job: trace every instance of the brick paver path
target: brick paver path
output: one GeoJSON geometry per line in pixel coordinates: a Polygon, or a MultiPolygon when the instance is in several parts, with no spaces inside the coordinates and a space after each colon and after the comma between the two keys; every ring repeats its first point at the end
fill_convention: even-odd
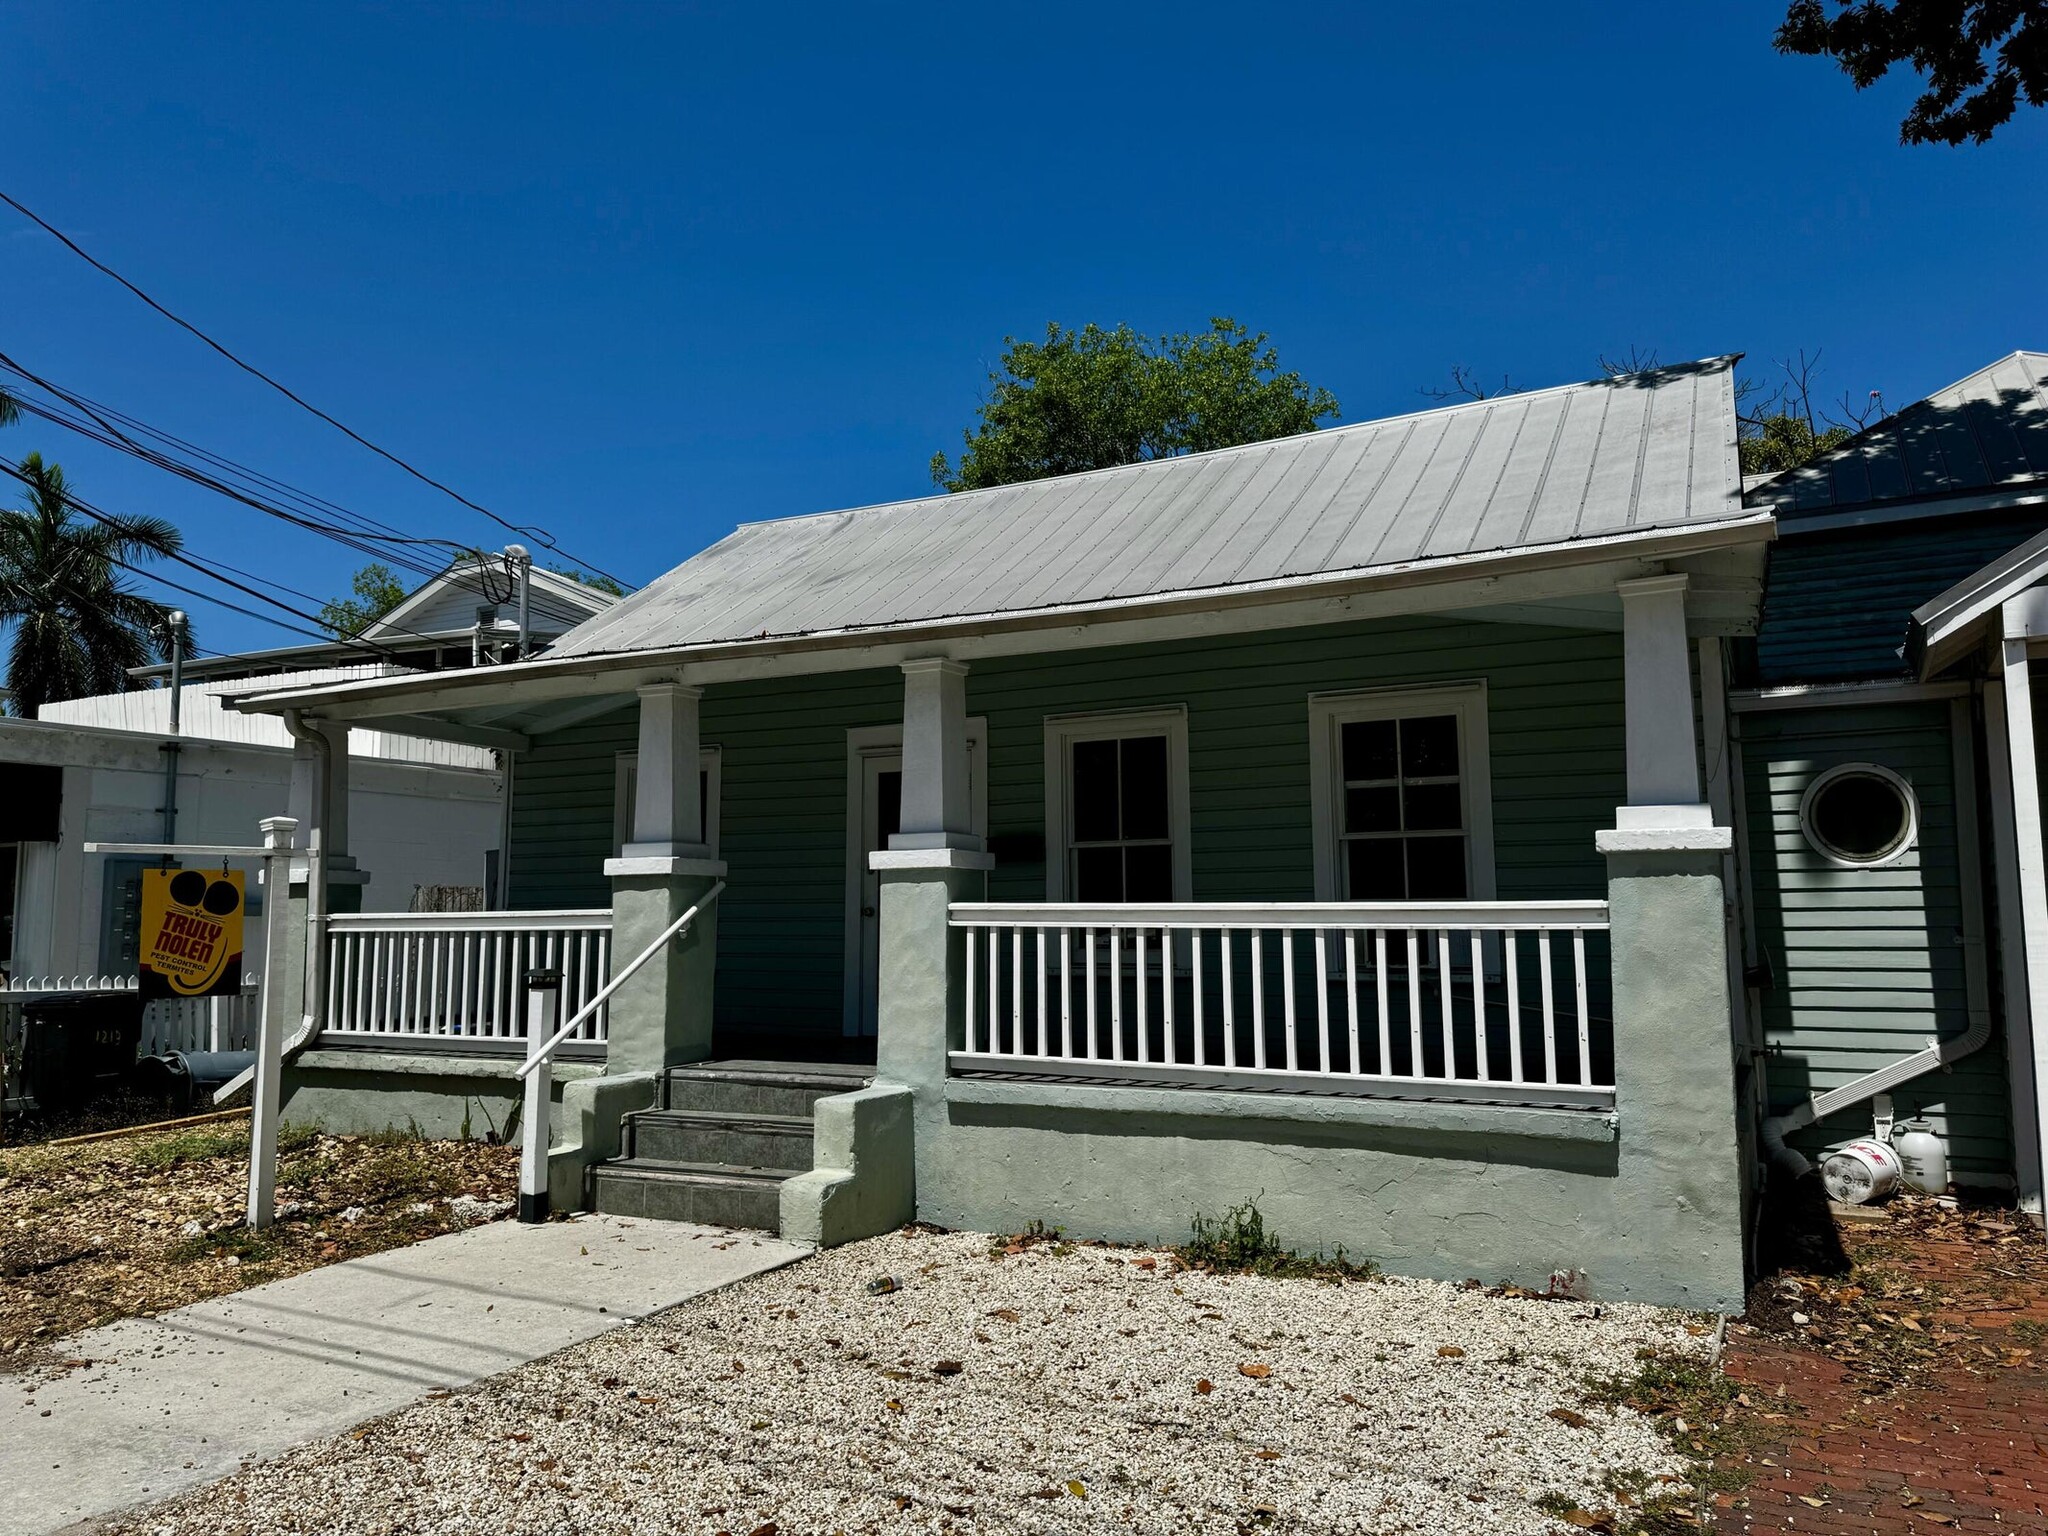
{"type": "Polygon", "coordinates": [[[1845,1246],[1860,1266],[1851,1283],[1878,1265],[1892,1288],[1925,1287],[1923,1299],[1877,1305],[1855,1296],[1840,1310],[1799,1296],[1751,1310],[1752,1325],[1731,1326],[1725,1364],[1752,1404],[1762,1438],[1744,1460],[1754,1480],[1743,1493],[1720,1496],[1716,1524],[1721,1530],[1790,1531],[1826,1536],[1897,1536],[1954,1532],[2048,1533],[2048,1254],[2038,1230],[2015,1229],[2008,1218],[1972,1219],[1922,1208],[1883,1225],[1844,1229],[1845,1246]],[[1910,1336],[1890,1334],[1903,1347],[1874,1367],[1868,1342],[1885,1331],[1886,1317],[1911,1319],[1910,1336]],[[1792,1324],[1789,1311],[1803,1305],[1811,1326],[1792,1324]]]}

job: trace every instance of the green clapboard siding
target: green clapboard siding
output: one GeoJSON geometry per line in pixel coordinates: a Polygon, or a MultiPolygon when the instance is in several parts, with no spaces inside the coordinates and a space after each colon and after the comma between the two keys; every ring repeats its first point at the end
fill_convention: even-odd
{"type": "MultiPolygon", "coordinates": [[[[976,662],[968,678],[968,710],[988,720],[989,821],[992,834],[1044,832],[1043,719],[1050,714],[1182,704],[1188,711],[1194,896],[1199,900],[1313,899],[1307,698],[1314,691],[1483,678],[1488,682],[1498,893],[1504,900],[1604,897],[1605,867],[1592,842],[1624,795],[1622,667],[1619,635],[1421,618],[976,662]]],[[[722,749],[721,854],[731,868],[721,904],[718,1009],[720,1023],[835,1033],[841,1028],[848,728],[900,722],[902,682],[894,670],[710,687],[703,703],[703,740],[722,749]]],[[[611,850],[615,753],[633,748],[636,714],[630,702],[618,714],[542,740],[519,760],[513,797],[511,875],[516,906],[608,905],[602,862],[611,850]]],[[[1000,866],[989,881],[992,900],[1044,900],[1044,865],[1034,863],[1000,866]]]]}
{"type": "MultiPolygon", "coordinates": [[[[1968,1025],[1952,733],[1945,703],[1747,714],[1742,720],[1744,784],[1758,940],[1770,956],[1775,985],[1763,997],[1770,1093],[1778,1111],[1915,1052],[1934,1037],[1959,1035],[1968,1025]],[[1868,761],[1893,769],[1913,785],[1920,807],[1918,844],[1901,861],[1873,870],[1842,869],[1827,862],[1805,842],[1797,812],[1806,786],[1827,767],[1868,761]]],[[[1960,1180],[2001,1181],[2011,1174],[2009,1110],[2002,1048],[1997,1041],[1955,1067],[1903,1085],[1892,1094],[1900,1117],[1925,1113],[1949,1139],[1953,1165],[1960,1180]]],[[[1848,1109],[1797,1139],[1809,1154],[1871,1132],[1868,1105],[1848,1109]]]]}
{"type": "Polygon", "coordinates": [[[2047,527],[2048,514],[2032,509],[1973,517],[1954,516],[1904,525],[1804,534],[1789,526],[1773,547],[1757,649],[1760,680],[1765,685],[1900,677],[1907,671],[1901,655],[1912,611],[2047,527]]]}

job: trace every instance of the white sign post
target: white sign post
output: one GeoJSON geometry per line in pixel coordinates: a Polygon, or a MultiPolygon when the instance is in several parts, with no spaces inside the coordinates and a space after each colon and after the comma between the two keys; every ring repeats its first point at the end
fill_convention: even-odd
{"type": "MultiPolygon", "coordinates": [[[[280,815],[258,823],[265,839],[261,847],[87,842],[82,846],[85,853],[161,856],[206,860],[261,858],[265,867],[266,953],[257,1054],[253,1080],[250,1169],[246,1217],[250,1228],[263,1228],[273,1224],[283,1045],[292,1016],[285,983],[289,926],[289,894],[292,841],[299,823],[295,818],[280,815]]],[[[318,879],[317,852],[310,862],[309,878],[318,879]]],[[[217,1098],[239,1085],[231,1082],[217,1098]]]]}
{"type": "Polygon", "coordinates": [[[281,1093],[282,1045],[292,1019],[284,979],[288,957],[289,893],[291,842],[298,822],[292,817],[271,817],[259,824],[264,835],[266,952],[256,1067],[252,1091],[251,1155],[247,1213],[248,1226],[255,1229],[269,1227],[276,1217],[274,1197],[281,1093]]]}

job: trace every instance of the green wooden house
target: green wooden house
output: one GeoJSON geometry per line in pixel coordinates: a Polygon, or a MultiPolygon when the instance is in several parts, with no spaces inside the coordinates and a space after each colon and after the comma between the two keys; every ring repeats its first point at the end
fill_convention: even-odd
{"type": "MultiPolygon", "coordinates": [[[[1290,1243],[1344,1247],[1399,1271],[1739,1309],[1757,1068],[1742,1012],[1728,654],[1756,637],[1773,514],[1742,502],[1729,357],[1096,473],[743,527],[529,661],[246,699],[314,738],[370,723],[499,749],[510,773],[505,911],[385,920],[329,911],[317,876],[304,882],[306,1028],[293,1045],[287,1113],[358,1124],[546,1130],[529,1165],[528,1212],[547,1203],[759,1225],[830,1243],[916,1217],[950,1226],[1179,1240],[1192,1220],[1254,1198],[1290,1243]]],[[[346,756],[307,749],[313,806],[334,805],[346,756]]],[[[346,851],[319,815],[303,830],[309,868],[346,851]]]]}
{"type": "Polygon", "coordinates": [[[2048,918],[2042,899],[2039,797],[2028,690],[2032,598],[2048,516],[2048,355],[2018,352],[1887,418],[1804,467],[1749,486],[1745,504],[1777,519],[1760,633],[1741,646],[1731,699],[1748,1033],[1762,1053],[1759,1108],[1789,1170],[1833,1145],[1920,1116],[1945,1136],[1954,1183],[2016,1193],[2023,1209],[2041,1211],[2041,1105],[2034,1088],[2048,1031],[2035,1023],[2048,980],[2038,969],[2048,918]]]}

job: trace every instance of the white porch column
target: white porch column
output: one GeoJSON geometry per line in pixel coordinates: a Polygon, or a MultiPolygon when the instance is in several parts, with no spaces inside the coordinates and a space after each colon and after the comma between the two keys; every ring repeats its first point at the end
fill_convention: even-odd
{"type": "Polygon", "coordinates": [[[1689,578],[1682,573],[1623,581],[1616,586],[1622,602],[1625,681],[1627,804],[1617,809],[1617,828],[1712,827],[1712,809],[1702,802],[1689,644],[1686,636],[1685,601],[1689,578]]]}
{"type": "Polygon", "coordinates": [[[700,688],[672,679],[641,687],[631,838],[604,868],[613,885],[613,965],[621,967],[651,946],[694,906],[701,909],[686,930],[660,946],[644,966],[615,993],[608,1008],[607,1063],[612,1074],[654,1071],[711,1055],[719,905],[712,892],[727,873],[706,842],[700,784],[700,688]]]}
{"type": "Polygon", "coordinates": [[[2044,836],[2037,743],[2028,664],[2027,616],[2017,602],[2006,604],[1998,670],[2002,681],[2005,745],[2010,776],[2011,858],[2013,877],[2003,887],[2017,896],[2018,937],[2023,953],[2020,975],[2007,974],[2009,1051],[2015,1114],[2015,1137],[2021,1198],[2038,1206],[2048,1181],[2048,1107],[2040,1088],[2048,1078],[2048,1024],[2042,1013],[2048,998],[2048,870],[2044,870],[2044,836]]]}
{"type": "Polygon", "coordinates": [[[632,839],[622,851],[624,856],[709,858],[700,802],[700,711],[702,689],[675,681],[641,686],[637,760],[632,839]]]}
{"type": "Polygon", "coordinates": [[[983,843],[972,831],[965,682],[968,666],[946,658],[920,658],[900,664],[905,679],[900,830],[890,837],[890,849],[956,848],[979,852],[983,843]]]}

